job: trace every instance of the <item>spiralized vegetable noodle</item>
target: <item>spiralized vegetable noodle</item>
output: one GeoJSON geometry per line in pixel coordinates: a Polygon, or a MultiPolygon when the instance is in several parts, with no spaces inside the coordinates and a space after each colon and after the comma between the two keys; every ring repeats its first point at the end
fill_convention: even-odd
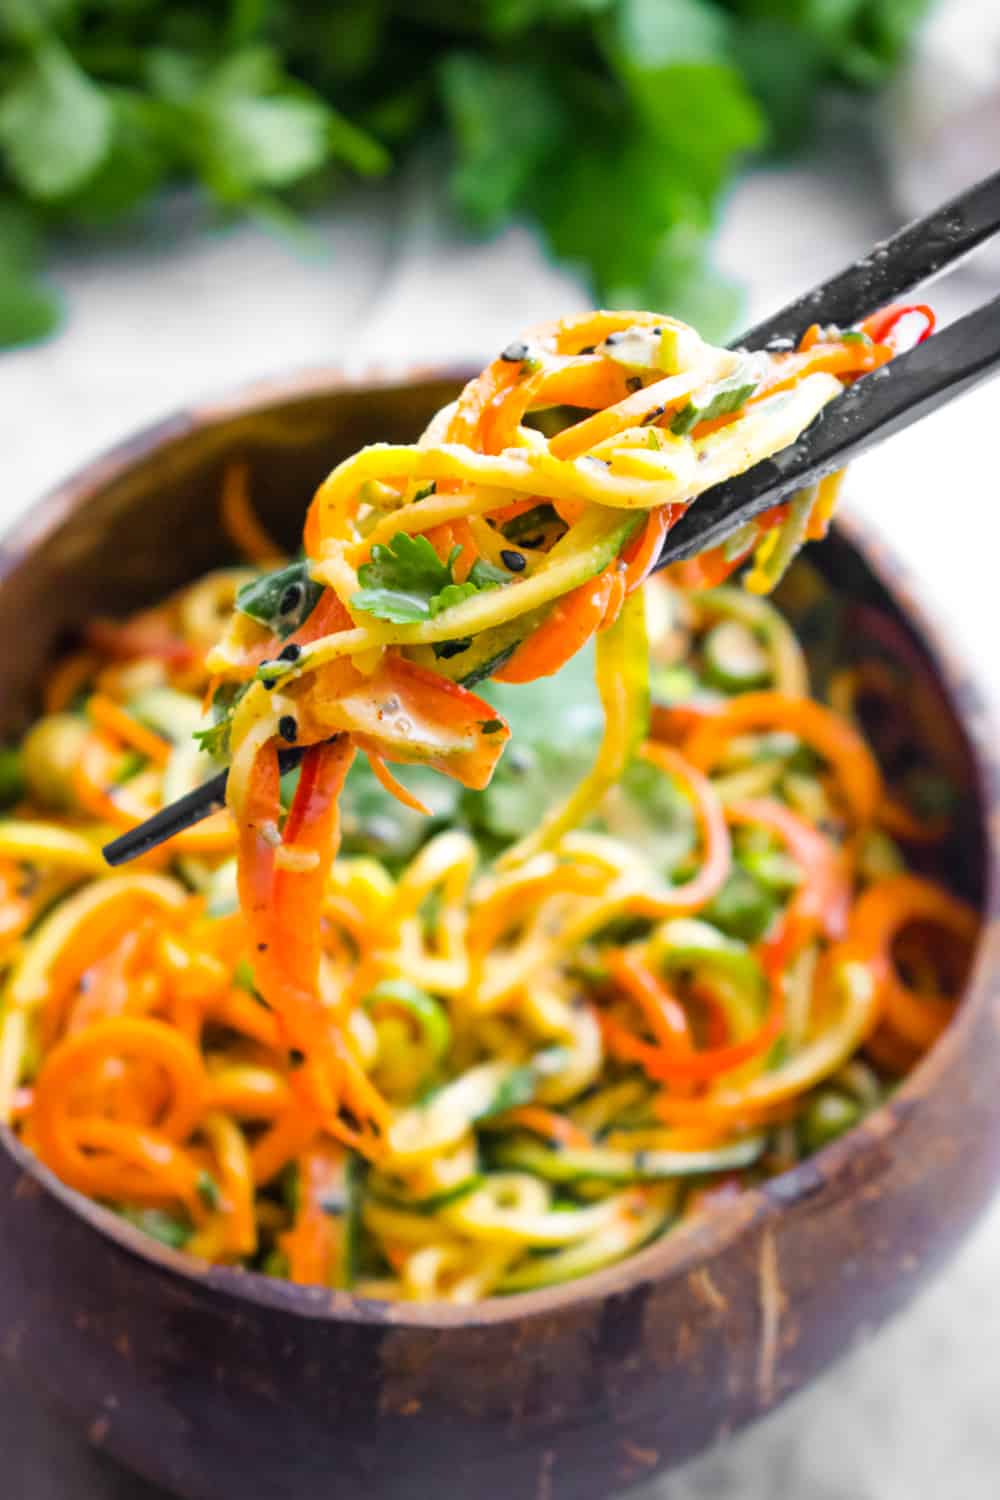
{"type": "MultiPolygon", "coordinates": [[[[374,445],[342,463],[320,487],[307,518],[305,559],[286,561],[252,510],[252,475],[240,464],[226,473],[221,516],[246,563],[211,574],[129,621],[91,621],[80,650],[53,667],[43,714],[9,758],[9,812],[0,822],[0,961],[5,973],[0,1031],[0,1111],[53,1172],[158,1238],[208,1260],[385,1297],[464,1302],[578,1277],[634,1251],[686,1216],[793,1162],[858,1121],[948,1024],[978,930],[974,911],[906,858],[912,844],[923,871],[949,829],[947,766],[925,753],[907,715],[919,696],[880,647],[814,676],[791,625],[765,597],[803,542],[829,525],[838,483],[828,480],[665,579],[648,576],[671,522],[706,489],[789,444],[848,381],[893,357],[892,332],[809,330],[798,349],[751,356],[713,348],[671,318],[602,312],[547,327],[506,350],[412,446],[374,445]],[[104,869],[98,848],[229,761],[229,807],[119,874],[104,869]],[[298,772],[280,776],[278,747],[306,747],[298,772]],[[596,698],[571,660],[592,650],[596,698]],[[895,710],[867,724],[873,684],[895,710]],[[746,591],[721,583],[744,563],[746,591]]],[[[808,610],[834,606],[803,564],[791,588],[808,610]]]]}

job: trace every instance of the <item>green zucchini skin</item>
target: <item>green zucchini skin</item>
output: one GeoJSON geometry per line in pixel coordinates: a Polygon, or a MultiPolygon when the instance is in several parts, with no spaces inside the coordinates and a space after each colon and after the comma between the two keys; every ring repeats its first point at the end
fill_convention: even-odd
{"type": "Polygon", "coordinates": [[[766,1143],[764,1135],[753,1135],[732,1145],[713,1150],[676,1152],[645,1150],[630,1152],[598,1147],[587,1149],[553,1149],[528,1136],[514,1136],[493,1146],[493,1157],[498,1165],[531,1173],[551,1182],[566,1185],[587,1182],[600,1182],[618,1185],[658,1182],[750,1167],[762,1155],[766,1143]]]}

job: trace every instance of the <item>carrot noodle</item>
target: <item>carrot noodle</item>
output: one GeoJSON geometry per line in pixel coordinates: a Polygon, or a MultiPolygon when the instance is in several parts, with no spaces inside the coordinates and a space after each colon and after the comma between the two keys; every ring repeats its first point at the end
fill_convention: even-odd
{"type": "Polygon", "coordinates": [[[782,729],[796,735],[830,763],[849,814],[860,826],[873,822],[882,793],[882,780],[876,761],[859,733],[823,705],[804,698],[795,698],[772,692],[749,692],[734,698],[695,730],[684,746],[685,755],[703,772],[711,771],[717,764],[733,735],[782,729]]]}
{"type": "Polygon", "coordinates": [[[283,560],[283,554],[262,525],[251,505],[249,489],[249,465],[243,461],[227,464],[224,474],[221,497],[221,519],[223,528],[245,560],[265,566],[278,566],[283,560]]]}
{"type": "MultiPolygon", "coordinates": [[[[495,359],[412,445],[373,445],[338,466],[317,489],[305,530],[306,558],[289,563],[258,522],[246,463],[224,470],[222,525],[250,567],[220,569],[128,620],[95,619],[41,686],[45,713],[16,752],[23,785],[0,820],[0,1118],[70,1187],[202,1260],[375,1296],[466,1301],[547,1284],[605,1264],[816,1147],[880,1100],[951,1022],[978,934],[978,915],[929,874],[951,831],[945,815],[919,818],[909,772],[953,773],[947,734],[928,712],[903,714],[870,746],[858,710],[865,695],[893,703],[900,684],[878,621],[830,677],[829,704],[811,697],[809,658],[782,612],[752,592],[717,585],[751,558],[755,589],[803,536],[801,507],[779,505],[738,539],[657,576],[652,571],[671,525],[705,488],[790,444],[846,382],[881,366],[929,315],[871,321],[864,337],[811,328],[798,349],[749,357],[710,347],[685,325],[649,312],[591,312],[537,329],[495,359]],[[548,680],[592,639],[603,728],[590,770],[574,788],[554,747],[584,739],[555,682],[544,687],[527,759],[481,799],[511,734],[488,686],[548,680]],[[228,806],[119,874],[102,866],[100,846],[229,763],[228,806]],[[434,771],[459,782],[447,818],[425,785],[434,771]],[[282,777],[278,749],[300,748],[299,769],[282,777]],[[411,765],[415,792],[396,778],[394,766],[411,765]]],[[[825,534],[840,483],[819,487],[804,533],[825,534]]]]}
{"type": "Polygon", "coordinates": [[[135,750],[158,765],[164,765],[169,758],[170,748],[169,742],[149,729],[126,712],[119,705],[102,693],[95,693],[88,699],[88,714],[93,723],[123,744],[135,750]]]}
{"type": "Polygon", "coordinates": [[[374,774],[384,788],[405,807],[426,816],[430,815],[429,810],[415,795],[408,791],[388,769],[383,758],[373,751],[367,751],[367,758],[374,774]]]}
{"type": "Polygon", "coordinates": [[[853,946],[872,965],[877,978],[879,999],[886,1025],[903,1042],[922,1050],[932,1043],[948,1023],[958,997],[941,986],[941,968],[947,987],[949,973],[956,988],[962,980],[979,922],[973,909],[932,883],[912,875],[896,875],[873,884],[862,895],[850,914],[848,933],[853,946]],[[894,957],[894,946],[907,928],[919,928],[914,938],[927,954],[927,983],[918,990],[903,980],[894,957]],[[935,935],[951,940],[958,947],[957,972],[955,959],[942,961],[935,944],[935,935]]]}

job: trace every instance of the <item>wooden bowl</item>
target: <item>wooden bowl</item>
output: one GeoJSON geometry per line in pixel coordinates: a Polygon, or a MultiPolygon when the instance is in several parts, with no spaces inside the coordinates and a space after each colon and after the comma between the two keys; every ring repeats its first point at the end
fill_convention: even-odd
{"type": "MultiPolygon", "coordinates": [[[[1000,1171],[1000,994],[996,924],[988,926],[957,1019],[887,1105],[813,1159],[586,1281],[464,1308],[380,1304],[224,1269],[202,1269],[64,1188],[8,1135],[0,1152],[0,1345],[36,1386],[121,1461],[192,1500],[418,1500],[468,1497],[591,1500],[688,1457],[772,1407],[906,1302],[948,1256],[985,1205],[1000,1171]]],[[[21,522],[0,555],[0,730],[17,730],[31,714],[40,667],[65,634],[92,612],[128,611],[220,562],[227,553],[216,519],[222,464],[236,454],[252,461],[254,497],[267,523],[291,544],[314,485],[350,449],[377,438],[409,440],[457,386],[456,372],[417,373],[410,381],[352,383],[322,371],[179,414],[111,452],[64,485],[21,522]]],[[[997,914],[1000,830],[995,809],[994,740],[970,677],[945,652],[884,550],[847,528],[811,554],[854,598],[894,608],[936,674],[970,790],[956,867],[990,919],[997,914]]]]}

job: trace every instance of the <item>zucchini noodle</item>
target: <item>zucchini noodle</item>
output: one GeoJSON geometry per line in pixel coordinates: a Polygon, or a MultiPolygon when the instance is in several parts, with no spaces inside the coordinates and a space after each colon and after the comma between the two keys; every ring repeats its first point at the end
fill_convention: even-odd
{"type": "MultiPolygon", "coordinates": [[[[80,649],[54,666],[44,688],[45,712],[8,756],[10,790],[0,828],[0,1115],[59,1177],[157,1238],[204,1260],[382,1297],[466,1302],[556,1283],[597,1270],[850,1128],[933,1042],[950,1018],[978,932],[978,916],[927,871],[949,828],[940,768],[925,754],[924,788],[937,777],[938,804],[927,818],[913,786],[921,745],[868,743],[863,686],[877,681],[882,704],[906,682],[875,649],[814,680],[793,621],[765,597],[804,541],[824,534],[836,500],[837,478],[764,516],[722,549],[649,579],[671,522],[707,488],[789,445],[845,385],[897,352],[861,330],[809,330],[798,350],[748,355],[709,347],[687,326],[652,313],[600,313],[549,325],[506,349],[412,445],[373,445],[341,463],[318,489],[306,523],[304,559],[287,561],[254,514],[247,466],[226,472],[220,514],[241,559],[127,621],[89,621],[80,649]],[[118,875],[102,866],[101,844],[229,763],[229,807],[118,875]],[[562,684],[593,639],[597,698],[582,706],[562,684]],[[304,747],[300,769],[282,777],[277,749],[304,747]],[[749,593],[723,581],[746,561],[749,593]],[[491,679],[503,712],[472,690],[491,679]],[[907,844],[920,849],[920,874],[907,870],[907,844]]],[[[801,562],[788,582],[796,617],[835,605],[801,562]]]]}

